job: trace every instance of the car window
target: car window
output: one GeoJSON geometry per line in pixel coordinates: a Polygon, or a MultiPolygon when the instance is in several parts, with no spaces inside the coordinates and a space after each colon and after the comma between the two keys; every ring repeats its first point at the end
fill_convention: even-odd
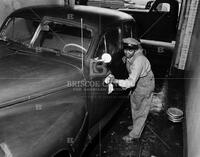
{"type": "Polygon", "coordinates": [[[136,38],[138,38],[136,36],[137,34],[135,24],[132,22],[127,22],[123,24],[123,38],[131,37],[136,38]]]}
{"type": "Polygon", "coordinates": [[[41,30],[34,44],[35,47],[40,47],[58,50],[62,52],[64,56],[65,55],[72,55],[77,57],[81,57],[82,53],[82,52],[86,53],[88,49],[92,38],[92,34],[91,31],[88,30],[83,28],[82,30],[79,26],[74,26],[56,22],[49,22],[45,24],[44,24],[46,28],[41,30]]]}
{"type": "Polygon", "coordinates": [[[168,3],[159,3],[156,8],[157,11],[162,12],[170,12],[170,4],[168,3]]]}
{"type": "Polygon", "coordinates": [[[97,53],[95,55],[95,59],[96,57],[101,58],[101,57],[103,53],[108,53],[112,56],[119,51],[120,47],[120,33],[119,35],[120,31],[119,28],[117,28],[107,31],[101,39],[99,46],[97,50],[97,53]]]}
{"type": "Polygon", "coordinates": [[[34,34],[34,33],[37,28],[39,24],[39,22],[31,19],[19,18],[13,18],[8,20],[10,21],[4,26],[2,31],[1,34],[3,34],[7,39],[15,41],[29,43],[34,34]]]}

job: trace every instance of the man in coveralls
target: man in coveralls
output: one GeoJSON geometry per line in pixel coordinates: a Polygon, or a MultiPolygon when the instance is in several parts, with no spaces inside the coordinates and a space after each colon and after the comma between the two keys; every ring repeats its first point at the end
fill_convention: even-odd
{"type": "Polygon", "coordinates": [[[123,139],[124,141],[129,142],[134,139],[136,138],[140,138],[142,132],[145,124],[145,121],[147,117],[149,112],[154,89],[155,85],[154,75],[151,69],[151,67],[150,63],[147,58],[143,55],[143,50],[141,46],[140,42],[133,38],[124,38],[123,40],[125,57],[125,61],[127,70],[129,74],[129,77],[125,80],[113,78],[113,83],[118,85],[119,86],[123,89],[131,89],[130,96],[131,109],[132,113],[133,126],[129,126],[129,130],[131,130],[128,135],[124,136],[123,139]]]}

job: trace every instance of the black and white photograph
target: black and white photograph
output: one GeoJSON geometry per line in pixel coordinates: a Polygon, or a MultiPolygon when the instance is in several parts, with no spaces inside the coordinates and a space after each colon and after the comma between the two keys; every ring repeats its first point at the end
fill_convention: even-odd
{"type": "Polygon", "coordinates": [[[199,0],[0,0],[0,157],[200,157],[200,52],[200,9],[199,0]]]}

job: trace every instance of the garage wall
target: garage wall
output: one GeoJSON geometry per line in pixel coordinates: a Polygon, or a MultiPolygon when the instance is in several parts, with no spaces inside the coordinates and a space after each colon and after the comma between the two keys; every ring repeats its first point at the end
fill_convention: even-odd
{"type": "MultiPolygon", "coordinates": [[[[198,11],[195,22],[194,29],[192,35],[190,49],[190,53],[188,54],[188,58],[186,66],[186,74],[187,72],[186,79],[187,77],[186,82],[187,82],[186,87],[186,116],[187,136],[187,144],[185,148],[186,149],[187,147],[187,151],[185,157],[200,157],[200,139],[199,141],[200,133],[200,45],[199,47],[200,41],[200,9],[198,9],[198,11]]],[[[199,2],[198,8],[200,7],[200,3],[199,2]]]]}
{"type": "Polygon", "coordinates": [[[64,2],[64,0],[0,0],[0,24],[2,24],[2,23],[5,18],[6,17],[13,11],[16,9],[27,6],[36,5],[53,4],[63,4],[64,2]]]}

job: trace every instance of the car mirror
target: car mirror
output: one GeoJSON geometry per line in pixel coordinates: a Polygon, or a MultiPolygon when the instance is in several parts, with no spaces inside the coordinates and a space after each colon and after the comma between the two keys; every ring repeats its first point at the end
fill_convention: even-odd
{"type": "Polygon", "coordinates": [[[105,53],[101,56],[101,60],[105,63],[110,63],[112,59],[111,55],[107,53],[105,53]]]}

